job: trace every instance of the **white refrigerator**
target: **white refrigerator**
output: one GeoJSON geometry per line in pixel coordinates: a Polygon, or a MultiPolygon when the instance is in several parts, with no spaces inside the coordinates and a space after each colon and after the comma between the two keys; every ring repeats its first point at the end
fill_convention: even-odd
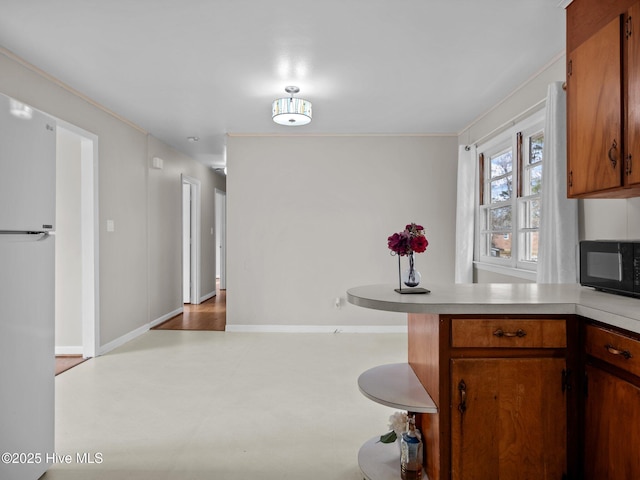
{"type": "Polygon", "coordinates": [[[36,480],[44,473],[54,452],[54,380],[55,372],[54,331],[55,195],[56,125],[51,118],[0,93],[0,456],[0,480],[36,480]]]}

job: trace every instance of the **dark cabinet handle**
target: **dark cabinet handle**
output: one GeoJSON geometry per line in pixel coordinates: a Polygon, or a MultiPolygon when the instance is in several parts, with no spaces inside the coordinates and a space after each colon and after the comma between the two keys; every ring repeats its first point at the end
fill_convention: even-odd
{"type": "Polygon", "coordinates": [[[631,353],[627,350],[620,350],[616,348],[610,344],[605,345],[605,347],[610,354],[615,355],[619,355],[623,357],[627,360],[633,357],[631,353]]]}
{"type": "Polygon", "coordinates": [[[510,337],[508,338],[515,337],[521,338],[527,335],[526,331],[519,329],[515,332],[505,332],[501,329],[497,329],[497,330],[493,332],[493,335],[500,338],[505,337],[510,337]]]}
{"type": "Polygon", "coordinates": [[[616,168],[617,162],[616,151],[617,147],[617,143],[615,139],[614,140],[608,152],[608,157],[611,164],[614,169],[616,168]]]}
{"type": "Polygon", "coordinates": [[[458,390],[460,394],[460,402],[458,406],[458,410],[459,410],[461,414],[464,414],[466,410],[466,384],[463,379],[459,382],[458,386],[458,390]]]}

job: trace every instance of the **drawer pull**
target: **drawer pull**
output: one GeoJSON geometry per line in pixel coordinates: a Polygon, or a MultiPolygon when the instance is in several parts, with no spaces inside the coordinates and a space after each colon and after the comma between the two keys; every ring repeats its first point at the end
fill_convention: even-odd
{"type": "Polygon", "coordinates": [[[619,355],[623,357],[627,360],[631,358],[632,358],[632,354],[627,350],[620,350],[616,348],[610,344],[606,344],[605,347],[610,354],[615,355],[619,355]]]}
{"type": "Polygon", "coordinates": [[[519,329],[515,332],[505,332],[501,329],[497,329],[493,334],[495,336],[500,338],[505,337],[516,337],[521,338],[527,335],[526,331],[519,329]]]}

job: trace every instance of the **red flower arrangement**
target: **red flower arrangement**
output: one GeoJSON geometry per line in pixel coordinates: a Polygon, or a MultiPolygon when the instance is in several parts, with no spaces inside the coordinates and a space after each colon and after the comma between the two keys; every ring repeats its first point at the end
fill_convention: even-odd
{"type": "Polygon", "coordinates": [[[411,223],[405,227],[404,231],[394,234],[388,238],[388,248],[394,253],[401,256],[409,255],[412,253],[421,253],[425,251],[429,243],[425,236],[424,227],[415,223],[411,223]]]}

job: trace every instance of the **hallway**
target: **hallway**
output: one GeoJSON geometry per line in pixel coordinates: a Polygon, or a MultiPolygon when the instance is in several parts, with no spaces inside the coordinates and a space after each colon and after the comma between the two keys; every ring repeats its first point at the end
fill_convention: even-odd
{"type": "Polygon", "coordinates": [[[188,330],[211,331],[225,331],[226,323],[226,290],[221,290],[217,288],[217,295],[206,301],[198,305],[184,304],[184,312],[153,328],[153,330],[188,330]]]}

